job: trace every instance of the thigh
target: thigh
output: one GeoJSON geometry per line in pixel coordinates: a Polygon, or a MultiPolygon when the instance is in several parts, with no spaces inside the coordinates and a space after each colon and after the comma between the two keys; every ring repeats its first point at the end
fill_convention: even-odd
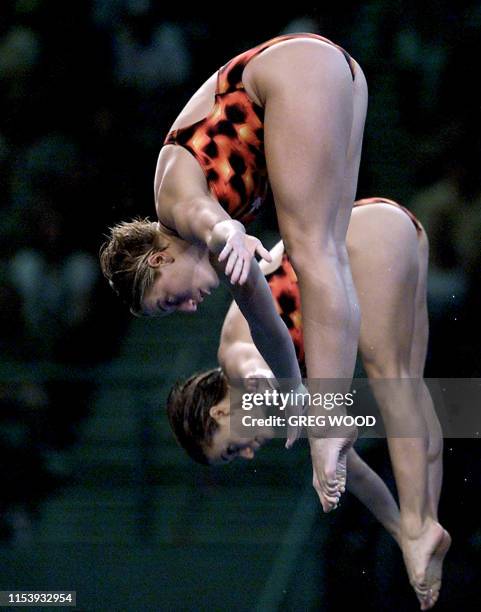
{"type": "Polygon", "coordinates": [[[328,45],[311,41],[284,50],[285,56],[277,66],[274,60],[264,69],[270,75],[277,69],[277,78],[266,79],[264,133],[267,166],[281,232],[287,240],[286,246],[289,250],[289,239],[296,231],[307,237],[312,235],[317,240],[336,238],[336,226],[346,231],[356,188],[367,96],[365,80],[359,67],[354,81],[345,58],[340,51],[328,45]]]}
{"type": "Polygon", "coordinates": [[[418,239],[415,227],[405,214],[389,205],[374,204],[375,210],[356,210],[348,235],[348,243],[352,274],[358,295],[361,314],[360,350],[365,367],[369,375],[390,378],[410,376],[410,362],[415,330],[416,298],[419,271],[418,250],[418,239]]]}

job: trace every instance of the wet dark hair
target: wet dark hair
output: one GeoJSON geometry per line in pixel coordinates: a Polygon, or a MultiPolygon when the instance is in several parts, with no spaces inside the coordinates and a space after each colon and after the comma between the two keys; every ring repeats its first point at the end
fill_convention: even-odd
{"type": "Polygon", "coordinates": [[[219,427],[217,422],[209,413],[210,408],[223,400],[227,394],[228,386],[226,376],[220,367],[203,372],[194,374],[185,381],[175,383],[168,396],[166,408],[168,419],[173,432],[180,446],[185,449],[188,455],[197,462],[206,465],[210,463],[205,451],[206,447],[210,446],[214,433],[219,427]]]}

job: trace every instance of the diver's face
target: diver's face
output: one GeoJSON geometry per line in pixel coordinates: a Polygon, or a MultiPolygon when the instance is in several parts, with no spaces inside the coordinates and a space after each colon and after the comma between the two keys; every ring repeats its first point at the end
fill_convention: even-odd
{"type": "Polygon", "coordinates": [[[185,248],[180,248],[175,244],[176,249],[169,246],[168,252],[175,260],[165,264],[166,253],[154,253],[149,260],[150,266],[157,269],[156,280],[143,299],[143,313],[148,316],[165,316],[177,311],[191,313],[196,312],[198,306],[211,291],[218,286],[219,282],[217,275],[209,261],[208,251],[189,245],[185,248]]]}
{"type": "Polygon", "coordinates": [[[244,437],[239,436],[230,431],[230,427],[228,423],[220,423],[213,436],[211,445],[204,451],[211,464],[224,464],[239,458],[249,460],[253,459],[256,453],[265,442],[264,438],[257,436],[249,439],[244,437]]]}
{"type": "Polygon", "coordinates": [[[256,428],[249,437],[246,436],[245,429],[239,426],[242,421],[242,410],[231,410],[230,399],[230,388],[224,399],[210,408],[210,415],[216,422],[218,426],[213,435],[211,444],[203,450],[211,464],[224,464],[238,458],[250,460],[254,458],[256,453],[270,436],[271,430],[267,428],[256,428]]]}

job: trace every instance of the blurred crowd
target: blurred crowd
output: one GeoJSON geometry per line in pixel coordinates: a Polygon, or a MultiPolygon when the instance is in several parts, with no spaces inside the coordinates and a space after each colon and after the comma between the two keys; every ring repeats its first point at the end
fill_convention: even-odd
{"type": "MultiPolygon", "coordinates": [[[[371,90],[358,197],[381,195],[396,199],[414,210],[427,229],[431,245],[430,291],[431,341],[427,374],[431,376],[480,376],[481,354],[472,334],[481,298],[476,272],[480,263],[481,197],[479,101],[476,71],[481,41],[481,6],[473,1],[384,2],[377,0],[354,4],[340,0],[330,7],[297,13],[292,7],[277,8],[271,20],[254,21],[251,11],[220,14],[199,9],[180,10],[153,0],[94,0],[79,2],[48,0],[14,0],[2,2],[0,24],[0,174],[2,214],[0,224],[0,342],[3,363],[30,364],[53,361],[69,367],[98,364],[115,356],[128,317],[100,277],[97,254],[108,224],[138,215],[153,215],[153,174],[158,151],[171,123],[195,89],[231,56],[277,34],[295,31],[319,32],[345,47],[362,64],[371,90]]],[[[23,515],[34,515],[37,502],[62,482],[61,454],[77,441],[79,424],[88,413],[91,385],[74,381],[14,384],[0,377],[0,464],[8,466],[1,475],[3,495],[0,510],[0,539],[10,537],[23,515]]],[[[272,214],[265,223],[274,226],[272,214]]]]}

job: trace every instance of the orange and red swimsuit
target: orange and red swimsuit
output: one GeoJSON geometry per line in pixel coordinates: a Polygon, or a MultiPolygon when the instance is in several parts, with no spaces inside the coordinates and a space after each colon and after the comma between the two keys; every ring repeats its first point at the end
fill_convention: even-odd
{"type": "Polygon", "coordinates": [[[235,57],[218,71],[214,107],[207,117],[187,127],[171,131],[164,141],[164,145],[175,144],[186,148],[195,158],[204,172],[211,192],[231,217],[246,224],[254,219],[260,206],[265,201],[269,188],[264,148],[264,132],[263,127],[264,109],[252,101],[245,90],[242,80],[243,71],[250,60],[278,42],[295,38],[315,38],[331,44],[343,53],[350,67],[354,80],[354,63],[345,51],[327,39],[315,34],[294,34],[274,38],[235,57]]]}
{"type": "MultiPolygon", "coordinates": [[[[288,329],[294,345],[302,375],[306,377],[305,357],[303,339],[300,293],[296,275],[290,263],[286,252],[284,252],[280,266],[275,270],[266,276],[278,312],[288,329]]],[[[397,207],[404,211],[412,221],[418,233],[422,233],[422,226],[418,219],[407,209],[393,200],[378,197],[359,200],[354,203],[354,207],[377,203],[386,203],[397,207]]]]}

